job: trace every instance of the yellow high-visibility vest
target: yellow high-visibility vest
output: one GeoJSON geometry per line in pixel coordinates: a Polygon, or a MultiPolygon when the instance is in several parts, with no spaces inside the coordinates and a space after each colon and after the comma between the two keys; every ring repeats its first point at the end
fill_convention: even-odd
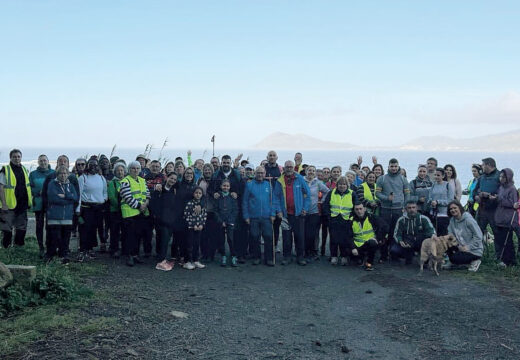
{"type": "MultiPolygon", "coordinates": [[[[121,184],[125,183],[129,184],[132,196],[141,203],[144,203],[146,200],[147,189],[145,180],[141,177],[138,176],[136,180],[129,175],[121,180],[121,184]]],[[[130,207],[126,202],[122,201],[121,204],[121,213],[123,218],[127,218],[136,216],[140,214],[140,210],[130,207]]],[[[147,208],[145,215],[149,212],[147,208]]]]}
{"type": "Polygon", "coordinates": [[[371,223],[370,222],[367,216],[362,225],[360,221],[353,221],[352,226],[353,233],[354,237],[354,242],[357,247],[361,247],[367,241],[371,239],[375,239],[375,233],[371,223]]]}
{"type": "Polygon", "coordinates": [[[352,211],[353,207],[352,190],[348,190],[342,197],[336,190],[338,189],[333,189],[331,195],[330,199],[330,203],[331,217],[335,217],[341,215],[344,220],[348,220],[352,211]]]}
{"type": "MultiPolygon", "coordinates": [[[[17,183],[16,177],[10,165],[7,165],[3,167],[5,168],[6,185],[4,185],[4,189],[6,204],[9,210],[15,209],[17,205],[17,200],[15,194],[15,190],[17,183]]],[[[32,207],[32,194],[29,179],[28,173],[24,166],[22,166],[23,171],[24,175],[28,198],[28,208],[32,207]]]]}

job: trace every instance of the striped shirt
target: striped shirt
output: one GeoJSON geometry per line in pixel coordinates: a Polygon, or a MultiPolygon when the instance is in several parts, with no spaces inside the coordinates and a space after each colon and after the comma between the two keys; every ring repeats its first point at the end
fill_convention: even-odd
{"type": "MultiPolygon", "coordinates": [[[[131,192],[130,184],[129,183],[125,181],[126,182],[121,182],[120,193],[121,199],[132,208],[137,209],[141,206],[141,204],[138,200],[134,198],[131,192]]],[[[148,188],[146,188],[146,199],[150,199],[150,192],[148,188]]]]}

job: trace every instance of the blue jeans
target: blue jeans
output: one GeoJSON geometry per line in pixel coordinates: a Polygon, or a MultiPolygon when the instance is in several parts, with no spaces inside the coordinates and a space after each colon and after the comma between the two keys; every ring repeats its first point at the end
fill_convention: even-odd
{"type": "Polygon", "coordinates": [[[273,243],[273,226],[269,218],[251,218],[250,221],[250,227],[251,245],[250,252],[254,260],[255,259],[260,259],[261,257],[260,237],[263,237],[264,241],[264,257],[265,261],[274,260],[273,243]]]}

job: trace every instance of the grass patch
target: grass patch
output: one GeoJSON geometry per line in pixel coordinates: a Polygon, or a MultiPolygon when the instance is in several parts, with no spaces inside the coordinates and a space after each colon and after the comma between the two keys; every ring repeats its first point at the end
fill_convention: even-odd
{"type": "Polygon", "coordinates": [[[100,276],[106,273],[106,266],[96,263],[71,263],[67,266],[62,265],[60,261],[46,263],[39,258],[39,249],[35,237],[28,237],[24,247],[14,247],[7,249],[0,249],[0,261],[8,264],[35,265],[37,274],[29,289],[19,284],[14,284],[5,289],[0,291],[0,354],[6,355],[18,352],[27,344],[44,337],[56,331],[71,328],[77,328],[82,324],[87,332],[105,329],[115,324],[115,320],[103,317],[91,320],[86,324],[84,319],[80,315],[80,309],[95,300],[94,292],[85,286],[82,279],[86,277],[100,276]]]}
{"type": "Polygon", "coordinates": [[[113,329],[118,327],[119,323],[117,319],[113,317],[102,317],[104,316],[93,319],[89,319],[86,324],[82,325],[79,329],[85,333],[95,333],[100,331],[113,329]]]}

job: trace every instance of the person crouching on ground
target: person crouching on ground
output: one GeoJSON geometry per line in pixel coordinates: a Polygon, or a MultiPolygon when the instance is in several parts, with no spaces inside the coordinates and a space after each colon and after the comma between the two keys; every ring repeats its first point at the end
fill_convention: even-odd
{"type": "Polygon", "coordinates": [[[200,187],[196,187],[193,192],[193,198],[186,205],[184,211],[184,218],[186,222],[188,234],[186,240],[185,252],[186,256],[185,261],[184,268],[190,270],[197,268],[202,269],[206,266],[199,262],[199,253],[201,233],[205,225],[207,215],[206,210],[201,201],[203,195],[203,191],[200,187]],[[196,211],[196,207],[200,208],[200,211],[196,211]]]}
{"type": "Polygon", "coordinates": [[[355,203],[357,199],[356,195],[349,187],[348,181],[346,177],[340,177],[337,181],[336,188],[329,192],[326,196],[323,202],[322,207],[323,214],[329,216],[329,221],[330,241],[329,245],[332,265],[337,265],[338,261],[338,247],[341,258],[341,265],[347,265],[347,249],[348,239],[352,236],[349,230],[349,219],[355,203]]]}
{"type": "Polygon", "coordinates": [[[349,223],[350,230],[352,233],[352,238],[350,238],[348,246],[351,250],[351,257],[364,266],[365,270],[369,271],[373,270],[374,257],[380,243],[377,239],[382,239],[384,236],[384,223],[377,220],[377,218],[369,213],[363,203],[356,203],[354,207],[354,212],[349,223]]]}
{"type": "Polygon", "coordinates": [[[70,234],[71,236],[72,223],[74,212],[74,205],[78,200],[79,196],[75,188],[68,179],[69,171],[65,166],[60,166],[56,171],[56,178],[49,183],[48,188],[47,199],[48,203],[46,207],[47,211],[48,237],[49,239],[47,248],[46,259],[51,260],[56,254],[56,250],[64,265],[70,262],[68,257],[70,234]]]}
{"type": "Polygon", "coordinates": [[[459,265],[470,264],[468,270],[474,272],[478,270],[481,263],[481,259],[483,252],[483,234],[476,220],[467,212],[465,212],[463,207],[458,201],[454,200],[448,204],[448,210],[450,218],[448,229],[448,233],[456,237],[459,246],[450,248],[447,252],[449,259],[441,268],[448,269],[452,268],[452,264],[459,265]]]}
{"type": "Polygon", "coordinates": [[[405,258],[405,262],[407,265],[411,264],[414,255],[414,251],[420,251],[423,241],[435,235],[435,230],[429,218],[418,213],[417,204],[414,200],[408,200],[406,206],[406,213],[398,219],[396,225],[394,233],[394,242],[390,248],[390,255],[392,260],[397,261],[401,258],[405,258]]]}
{"type": "Polygon", "coordinates": [[[221,266],[227,266],[227,259],[225,245],[227,239],[231,257],[231,266],[236,267],[238,266],[238,260],[235,252],[236,250],[234,239],[234,231],[238,213],[238,207],[237,200],[230,195],[230,191],[231,185],[229,179],[225,179],[221,181],[219,196],[215,201],[215,210],[217,222],[219,224],[218,239],[218,249],[221,256],[221,266]]]}

